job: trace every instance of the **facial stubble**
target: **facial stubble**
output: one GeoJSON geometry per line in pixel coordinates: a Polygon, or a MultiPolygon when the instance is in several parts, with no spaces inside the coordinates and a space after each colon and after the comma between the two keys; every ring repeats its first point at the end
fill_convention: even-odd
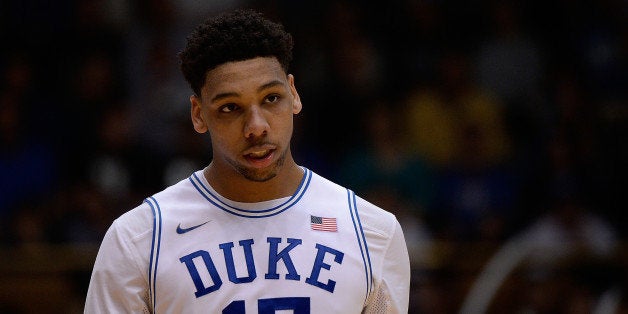
{"type": "Polygon", "coordinates": [[[248,180],[256,182],[265,182],[277,176],[277,174],[281,167],[284,165],[288,150],[287,148],[283,150],[277,161],[265,169],[257,169],[246,167],[232,159],[226,157],[226,161],[239,173],[248,180]]]}

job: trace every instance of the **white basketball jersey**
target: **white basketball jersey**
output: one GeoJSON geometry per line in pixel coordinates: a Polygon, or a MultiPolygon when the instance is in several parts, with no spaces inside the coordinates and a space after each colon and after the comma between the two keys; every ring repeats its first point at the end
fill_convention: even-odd
{"type": "Polygon", "coordinates": [[[149,198],[140,206],[117,219],[106,235],[97,258],[87,298],[86,312],[108,312],[117,309],[127,312],[180,313],[266,314],[283,313],[407,313],[409,278],[408,254],[399,224],[393,215],[355,196],[353,192],[327,180],[304,168],[304,177],[296,192],[291,197],[258,203],[239,203],[224,198],[212,189],[201,171],[149,198]]]}

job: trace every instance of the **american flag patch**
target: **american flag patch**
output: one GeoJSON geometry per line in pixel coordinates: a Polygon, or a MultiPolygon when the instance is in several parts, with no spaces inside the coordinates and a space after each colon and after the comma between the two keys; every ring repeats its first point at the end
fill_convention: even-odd
{"type": "Polygon", "coordinates": [[[312,230],[325,231],[333,232],[337,232],[337,227],[336,218],[331,218],[315,216],[311,215],[311,226],[312,230]]]}

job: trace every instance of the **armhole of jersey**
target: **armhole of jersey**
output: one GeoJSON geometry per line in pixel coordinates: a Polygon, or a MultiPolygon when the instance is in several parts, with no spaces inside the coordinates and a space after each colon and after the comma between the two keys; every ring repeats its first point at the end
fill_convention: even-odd
{"type": "Polygon", "coordinates": [[[347,195],[349,208],[354,227],[355,232],[357,240],[363,260],[364,266],[366,285],[366,290],[364,304],[366,305],[369,296],[372,291],[373,287],[373,281],[371,261],[367,243],[363,228],[360,219],[357,206],[355,193],[347,188],[347,195]]]}
{"type": "Polygon", "coordinates": [[[150,302],[150,306],[152,307],[153,313],[156,313],[156,279],[159,255],[162,222],[161,219],[161,212],[159,204],[153,197],[149,197],[144,201],[151,207],[153,215],[153,222],[152,241],[150,254],[148,280],[149,285],[148,286],[150,302]]]}

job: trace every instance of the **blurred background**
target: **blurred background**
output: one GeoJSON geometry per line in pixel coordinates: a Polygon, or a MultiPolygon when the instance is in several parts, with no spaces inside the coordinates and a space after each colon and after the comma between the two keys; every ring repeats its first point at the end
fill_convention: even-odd
{"type": "Polygon", "coordinates": [[[0,9],[0,313],[80,313],[98,245],[112,220],[145,198],[208,164],[212,157],[208,138],[195,133],[189,120],[189,89],[178,69],[177,53],[183,48],[187,34],[207,16],[240,7],[255,8],[283,24],[296,40],[292,69],[305,108],[297,118],[293,149],[298,163],[352,189],[370,201],[396,214],[402,223],[413,263],[410,313],[626,313],[628,309],[626,232],[628,137],[628,2],[621,0],[446,1],[442,0],[341,1],[235,0],[205,1],[131,0],[21,1],[1,0],[0,9]]]}

